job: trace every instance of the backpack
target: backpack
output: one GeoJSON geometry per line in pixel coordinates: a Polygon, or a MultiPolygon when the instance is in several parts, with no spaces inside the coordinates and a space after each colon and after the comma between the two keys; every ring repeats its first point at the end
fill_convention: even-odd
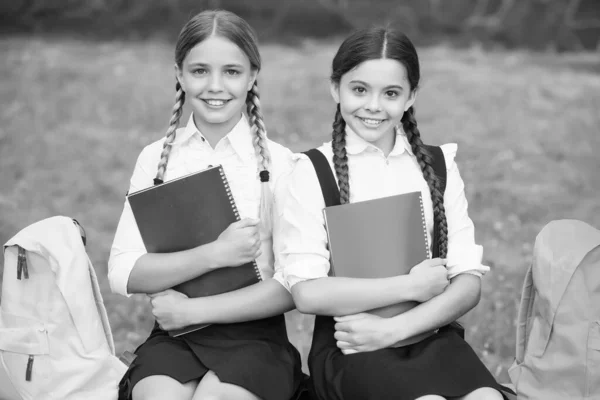
{"type": "Polygon", "coordinates": [[[71,218],[59,216],[40,221],[23,229],[4,245],[4,266],[0,308],[0,400],[40,400],[53,399],[70,400],[81,399],[104,400],[117,399],[118,383],[127,368],[115,355],[114,343],[95,272],[86,252],[78,224],[71,218]]]}
{"type": "Polygon", "coordinates": [[[600,399],[600,231],[583,222],[575,220],[559,220],[551,222],[542,229],[536,238],[532,265],[528,270],[524,281],[518,318],[516,348],[516,358],[508,372],[519,399],[600,399]]]}

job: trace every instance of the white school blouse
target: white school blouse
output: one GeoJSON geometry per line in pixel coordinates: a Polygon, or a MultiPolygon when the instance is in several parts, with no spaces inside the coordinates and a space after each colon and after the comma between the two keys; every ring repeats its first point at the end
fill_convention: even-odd
{"type": "MultiPolygon", "coordinates": [[[[185,128],[178,129],[172,147],[165,175],[165,181],[180,177],[206,168],[210,165],[222,165],[230,185],[233,196],[241,218],[258,218],[261,193],[258,164],[250,127],[246,117],[242,115],[241,119],[229,133],[219,141],[214,150],[197,128],[191,115],[185,128]]],[[[128,201],[126,200],[111,249],[108,265],[108,277],[112,292],[128,296],[127,285],[130,274],[138,258],[147,253],[128,201]]],[[[144,148],[139,156],[130,183],[129,194],[153,185],[163,147],[164,137],[144,148]]],[[[289,174],[293,165],[291,150],[269,140],[268,145],[271,157],[270,179],[269,184],[273,194],[279,177],[289,174]]],[[[272,248],[272,238],[261,235],[261,255],[257,260],[257,264],[264,280],[272,277],[285,286],[282,274],[276,262],[272,248]]],[[[273,196],[275,204],[273,204],[274,216],[277,212],[277,202],[273,196]]]]}
{"type": "MultiPolygon", "coordinates": [[[[288,290],[298,282],[327,276],[330,266],[326,229],[322,212],[325,205],[315,169],[306,155],[295,155],[296,163],[284,189],[287,193],[280,223],[283,234],[279,250],[282,268],[288,290]]],[[[429,189],[406,136],[400,129],[397,135],[395,145],[387,159],[380,149],[364,140],[347,127],[346,149],[348,154],[350,202],[359,202],[399,194],[418,191],[422,193],[428,237],[431,244],[434,224],[431,198],[429,189]]],[[[448,230],[448,243],[447,266],[450,279],[464,272],[482,277],[490,268],[482,264],[482,247],[474,242],[474,225],[467,212],[467,202],[464,191],[464,184],[454,160],[458,145],[452,143],[441,146],[446,161],[447,179],[444,201],[448,230]]],[[[333,155],[330,141],[319,147],[333,168],[333,155]]]]}

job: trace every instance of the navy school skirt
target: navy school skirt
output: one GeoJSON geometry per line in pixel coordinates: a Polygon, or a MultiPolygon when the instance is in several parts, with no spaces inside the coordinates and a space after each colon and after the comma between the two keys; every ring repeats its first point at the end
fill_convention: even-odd
{"type": "Polygon", "coordinates": [[[439,332],[417,343],[404,347],[383,349],[376,351],[344,355],[336,346],[334,322],[332,317],[316,316],[312,345],[308,360],[312,384],[311,392],[315,400],[413,400],[424,395],[437,395],[448,398],[463,396],[479,388],[490,387],[500,391],[502,387],[496,381],[468,343],[464,341],[456,328],[452,326],[441,328],[439,332]]]}
{"type": "Polygon", "coordinates": [[[136,357],[121,381],[119,387],[119,400],[130,400],[133,387],[144,378],[155,375],[166,375],[182,383],[202,378],[209,370],[214,372],[221,381],[242,387],[264,400],[295,400],[307,395],[305,388],[306,377],[301,370],[301,360],[298,351],[288,340],[284,316],[280,315],[260,320],[231,324],[214,324],[200,330],[177,337],[170,336],[156,324],[147,340],[135,350],[136,357]]]}

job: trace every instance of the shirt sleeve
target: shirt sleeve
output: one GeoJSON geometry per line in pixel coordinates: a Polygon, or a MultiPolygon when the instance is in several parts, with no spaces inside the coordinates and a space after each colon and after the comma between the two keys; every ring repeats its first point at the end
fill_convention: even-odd
{"type": "Polygon", "coordinates": [[[311,279],[326,277],[330,269],[329,254],[327,247],[327,235],[324,221],[323,212],[325,205],[316,173],[310,160],[304,155],[295,155],[296,163],[285,183],[280,189],[283,200],[280,210],[278,226],[280,238],[277,244],[277,250],[286,287],[290,290],[296,283],[311,279]]]}
{"type": "MultiPolygon", "coordinates": [[[[111,289],[114,293],[120,294],[128,297],[132,294],[127,292],[127,287],[130,274],[137,260],[147,252],[129,203],[126,198],[110,253],[108,264],[108,278],[111,289]]],[[[147,168],[145,149],[139,156],[130,181],[129,194],[151,186],[153,183],[153,175],[150,174],[147,168]]]]}
{"type": "Polygon", "coordinates": [[[290,177],[294,164],[292,157],[293,153],[289,149],[285,148],[281,158],[278,163],[281,169],[273,186],[272,221],[273,225],[272,230],[272,238],[274,261],[273,265],[274,273],[272,278],[278,282],[289,291],[290,289],[286,283],[282,268],[280,251],[281,247],[281,241],[283,237],[281,220],[284,210],[285,199],[287,195],[287,182],[290,177]]]}
{"type": "Polygon", "coordinates": [[[482,277],[490,268],[482,264],[483,247],[475,243],[474,232],[474,225],[468,214],[468,204],[464,190],[464,184],[455,161],[457,149],[456,143],[441,145],[446,160],[447,174],[447,182],[444,197],[444,201],[448,230],[448,243],[447,266],[450,279],[464,272],[482,277]]]}

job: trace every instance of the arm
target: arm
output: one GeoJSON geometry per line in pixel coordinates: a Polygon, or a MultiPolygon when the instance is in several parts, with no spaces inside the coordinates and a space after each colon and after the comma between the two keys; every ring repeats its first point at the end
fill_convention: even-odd
{"type": "Polygon", "coordinates": [[[445,292],[418,306],[404,313],[390,319],[390,324],[388,330],[391,334],[392,343],[409,338],[424,332],[435,330],[452,322],[459,318],[475,307],[478,303],[480,299],[481,287],[481,278],[470,274],[462,274],[452,279],[445,292]]]}
{"type": "MultiPolygon", "coordinates": [[[[218,245],[214,243],[186,251],[168,254],[148,254],[146,250],[129,203],[125,200],[124,206],[111,249],[108,268],[108,276],[111,287],[114,292],[128,296],[133,293],[152,293],[166,289],[187,280],[205,273],[218,266],[216,256],[219,251],[218,245]]],[[[151,186],[153,182],[153,176],[149,171],[155,171],[154,160],[158,159],[161,148],[153,144],[145,148],[139,156],[130,181],[129,194],[151,186]]]]}
{"type": "Polygon", "coordinates": [[[219,245],[217,241],[189,250],[172,253],[156,254],[158,253],[147,253],[141,256],[135,263],[128,278],[127,289],[128,293],[144,293],[148,294],[162,291],[206,273],[221,266],[218,262],[219,245]]]}
{"type": "Polygon", "coordinates": [[[410,336],[443,326],[461,317],[478,304],[480,298],[481,282],[481,276],[490,269],[482,264],[482,247],[475,243],[474,232],[474,225],[468,214],[468,204],[464,189],[465,185],[460,175],[458,167],[454,160],[458,148],[455,144],[442,145],[446,161],[447,169],[447,186],[444,198],[448,230],[448,248],[447,261],[448,273],[451,283],[444,293],[417,307],[405,313],[396,325],[403,324],[408,331],[404,334],[410,336]]]}
{"type": "Polygon", "coordinates": [[[292,297],[285,287],[274,279],[269,279],[247,287],[231,292],[209,297],[188,299],[185,306],[187,317],[187,325],[199,323],[231,323],[242,322],[260,319],[282,314],[295,308],[292,297]]]}
{"type": "MultiPolygon", "coordinates": [[[[434,284],[421,277],[406,275],[380,279],[360,279],[337,277],[327,277],[330,266],[330,255],[328,250],[327,235],[322,211],[325,205],[315,171],[309,159],[303,158],[298,161],[283,190],[285,194],[283,209],[279,218],[282,232],[279,253],[286,282],[292,293],[297,309],[304,313],[324,315],[345,315],[373,309],[411,300],[423,301],[429,299],[426,294],[434,284]]],[[[444,271],[441,278],[443,285],[447,285],[445,269],[439,268],[444,271]]],[[[428,261],[434,264],[442,265],[439,259],[428,261]]]]}
{"type": "Polygon", "coordinates": [[[292,287],[292,294],[297,308],[301,313],[334,316],[353,314],[373,309],[416,299],[415,290],[411,275],[405,275],[382,279],[360,279],[337,277],[327,277],[299,282],[292,287]]]}

